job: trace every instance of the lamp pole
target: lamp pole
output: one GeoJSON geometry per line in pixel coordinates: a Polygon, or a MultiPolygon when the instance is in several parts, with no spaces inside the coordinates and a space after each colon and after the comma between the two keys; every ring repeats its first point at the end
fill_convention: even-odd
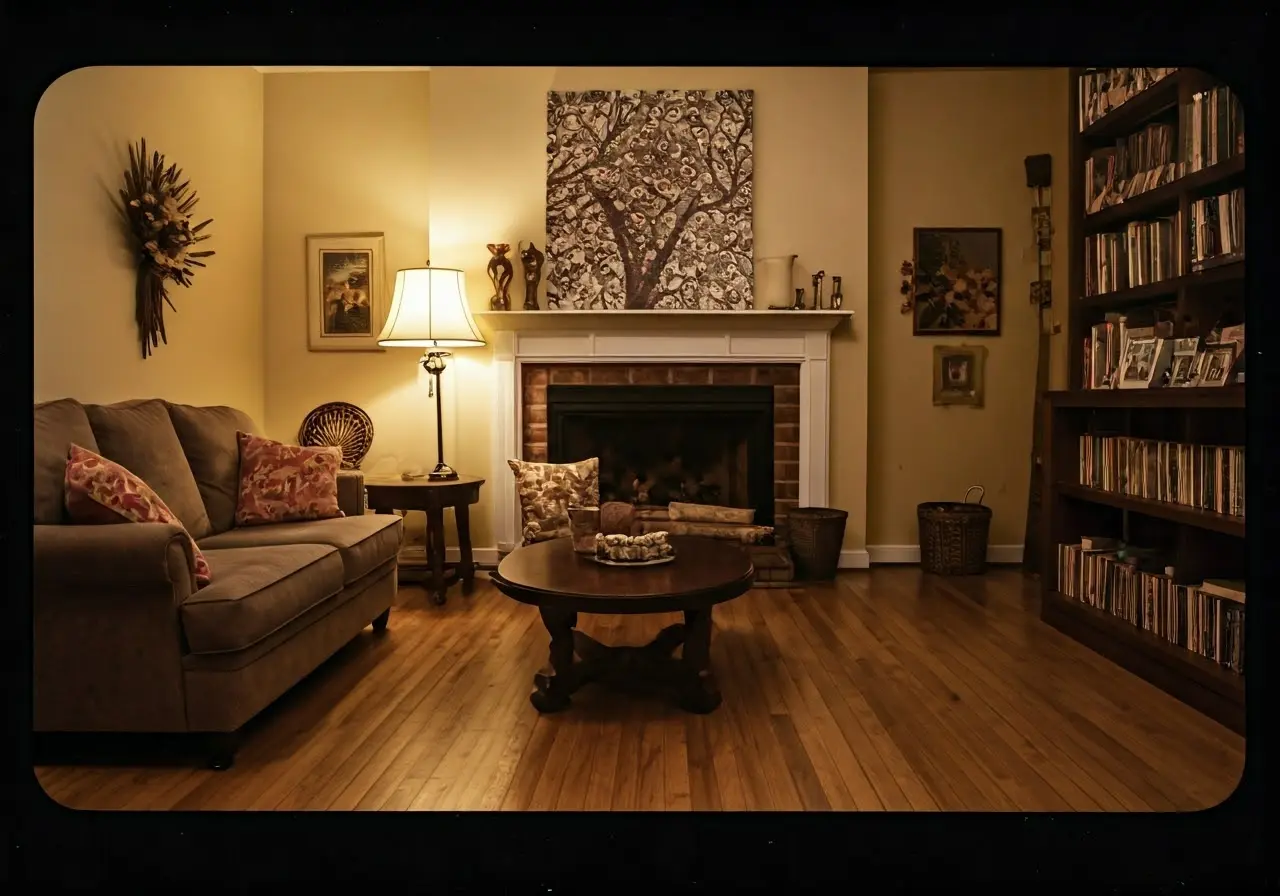
{"type": "Polygon", "coordinates": [[[446,351],[432,350],[426,353],[421,362],[423,367],[432,378],[429,389],[434,392],[436,403],[436,426],[438,457],[438,462],[427,478],[432,481],[446,481],[459,479],[459,475],[455,470],[445,463],[443,447],[442,402],[440,379],[451,353],[446,351]]]}

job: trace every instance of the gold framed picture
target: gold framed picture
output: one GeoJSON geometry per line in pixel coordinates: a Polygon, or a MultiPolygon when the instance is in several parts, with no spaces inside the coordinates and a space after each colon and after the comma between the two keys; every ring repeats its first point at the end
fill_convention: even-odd
{"type": "Polygon", "coordinates": [[[938,406],[964,406],[982,408],[984,400],[985,361],[988,350],[983,346],[954,346],[936,345],[933,349],[933,405],[938,406]]]}
{"type": "Polygon", "coordinates": [[[310,235],[306,237],[308,346],[310,351],[383,351],[376,341],[387,316],[387,289],[384,258],[384,239],[381,233],[310,235]]]}
{"type": "Polygon", "coordinates": [[[1200,387],[1219,387],[1225,385],[1229,380],[1235,358],[1237,347],[1235,343],[1221,343],[1217,344],[1206,344],[1204,348],[1199,377],[1196,385],[1200,387]]]}

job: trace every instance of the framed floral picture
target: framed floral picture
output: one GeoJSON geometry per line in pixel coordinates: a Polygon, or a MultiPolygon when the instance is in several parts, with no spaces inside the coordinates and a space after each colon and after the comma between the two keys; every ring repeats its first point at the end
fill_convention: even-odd
{"type": "Polygon", "coordinates": [[[376,342],[389,312],[382,233],[311,235],[306,237],[308,346],[311,351],[383,351],[376,342]]]}
{"type": "Polygon", "coordinates": [[[996,336],[1000,334],[1002,230],[998,228],[915,228],[914,233],[914,275],[913,334],[918,335],[944,335],[955,334],[996,336]]]}

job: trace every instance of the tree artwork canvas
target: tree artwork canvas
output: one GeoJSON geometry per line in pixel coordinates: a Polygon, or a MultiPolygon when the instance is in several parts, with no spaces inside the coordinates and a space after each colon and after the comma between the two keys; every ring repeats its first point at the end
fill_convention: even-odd
{"type": "Polygon", "coordinates": [[[753,92],[748,90],[625,92],[621,91],[552,92],[548,94],[547,275],[550,290],[575,309],[674,309],[741,310],[753,307],[753,92]]]}

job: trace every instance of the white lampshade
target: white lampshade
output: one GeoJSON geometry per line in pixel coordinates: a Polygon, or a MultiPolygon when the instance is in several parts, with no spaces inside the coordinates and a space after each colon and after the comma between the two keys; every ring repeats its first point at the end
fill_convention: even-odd
{"type": "Polygon", "coordinates": [[[466,296],[464,271],[455,269],[424,267],[397,271],[390,311],[385,325],[378,338],[378,345],[393,347],[449,348],[481,346],[485,344],[470,311],[466,296]]]}

